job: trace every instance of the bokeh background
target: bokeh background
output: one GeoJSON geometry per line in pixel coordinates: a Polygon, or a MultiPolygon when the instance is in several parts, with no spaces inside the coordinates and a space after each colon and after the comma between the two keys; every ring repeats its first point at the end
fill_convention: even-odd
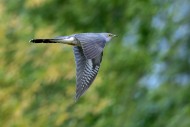
{"type": "Polygon", "coordinates": [[[0,127],[92,127],[186,127],[190,127],[190,0],[79,0],[1,0],[0,3],[0,127]],[[99,73],[96,79],[92,85],[76,104],[74,99],[75,93],[75,65],[73,52],[71,46],[56,44],[32,44],[28,41],[33,38],[48,38],[82,32],[110,32],[118,35],[119,37],[112,40],[105,48],[103,59],[99,73]]]}

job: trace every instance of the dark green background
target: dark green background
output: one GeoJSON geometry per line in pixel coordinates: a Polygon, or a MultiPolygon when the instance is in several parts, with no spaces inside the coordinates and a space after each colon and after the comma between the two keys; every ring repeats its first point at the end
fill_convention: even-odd
{"type": "Polygon", "coordinates": [[[81,0],[1,0],[0,3],[0,127],[92,127],[190,127],[190,14],[190,0],[81,0]],[[75,92],[75,65],[73,52],[71,46],[56,44],[32,44],[28,41],[33,38],[49,38],[64,35],[68,35],[83,32],[110,32],[119,36],[113,40],[105,47],[103,59],[99,73],[95,81],[85,94],[80,99],[76,104],[74,100],[75,92]]]}

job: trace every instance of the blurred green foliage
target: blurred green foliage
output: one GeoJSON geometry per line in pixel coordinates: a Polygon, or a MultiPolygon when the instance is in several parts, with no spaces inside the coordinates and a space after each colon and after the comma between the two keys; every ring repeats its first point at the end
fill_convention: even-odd
{"type": "Polygon", "coordinates": [[[91,126],[98,127],[190,127],[190,63],[190,1],[186,0],[169,0],[165,1],[147,0],[88,0],[6,0],[1,0],[0,3],[0,102],[0,127],[45,127],[53,126],[62,127],[89,127],[91,126]],[[63,35],[67,35],[81,32],[110,32],[118,35],[119,37],[108,44],[104,51],[103,61],[98,76],[93,84],[76,104],[74,100],[75,90],[75,66],[72,47],[66,45],[54,44],[31,44],[27,42],[33,38],[48,38],[63,35]]]}

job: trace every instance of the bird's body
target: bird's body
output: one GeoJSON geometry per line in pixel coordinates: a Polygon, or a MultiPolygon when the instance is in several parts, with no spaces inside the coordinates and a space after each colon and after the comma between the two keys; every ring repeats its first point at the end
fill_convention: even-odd
{"type": "Polygon", "coordinates": [[[33,39],[29,42],[36,43],[61,43],[71,45],[73,46],[74,56],[75,54],[76,70],[76,100],[78,100],[81,95],[87,90],[94,80],[97,74],[100,67],[100,62],[101,64],[103,54],[103,50],[105,46],[105,44],[111,40],[115,35],[108,33],[82,33],[78,34],[74,34],[69,36],[62,36],[51,39],[33,39]]]}

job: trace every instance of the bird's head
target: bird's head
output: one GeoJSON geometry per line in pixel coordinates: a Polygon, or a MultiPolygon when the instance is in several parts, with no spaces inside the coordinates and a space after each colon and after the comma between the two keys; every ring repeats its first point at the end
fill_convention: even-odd
{"type": "Polygon", "coordinates": [[[109,42],[113,37],[117,37],[118,36],[111,33],[99,33],[105,38],[106,42],[109,42]]]}

